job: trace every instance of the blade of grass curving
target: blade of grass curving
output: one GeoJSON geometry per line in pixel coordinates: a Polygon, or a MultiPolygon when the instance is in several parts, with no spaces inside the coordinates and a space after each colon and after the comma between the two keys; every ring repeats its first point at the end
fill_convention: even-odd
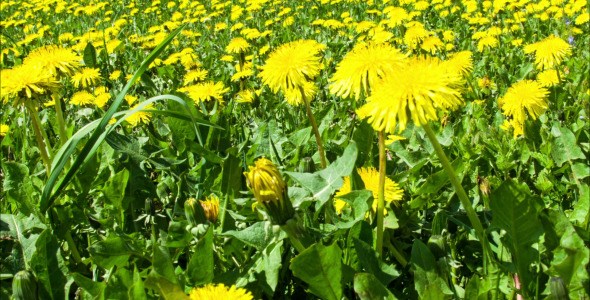
{"type": "MultiPolygon", "coordinates": [[[[67,172],[60,182],[56,191],[52,193],[59,176],[62,171],[69,156],[73,153],[73,149],[63,153],[69,152],[67,157],[60,157],[55,169],[52,170],[47,183],[44,187],[40,203],[40,210],[43,214],[55,200],[55,198],[65,186],[73,177],[81,167],[83,163],[89,155],[91,150],[95,148],[95,144],[99,138],[105,131],[107,124],[121,104],[130,87],[134,84],[147,69],[150,64],[154,61],[173,39],[182,29],[184,25],[175,30],[161,43],[154,49],[142,63],[139,68],[128,82],[107,111],[83,148],[71,167],[67,172]]],[[[80,140],[80,138],[69,143],[69,148],[74,148],[80,140]]]]}

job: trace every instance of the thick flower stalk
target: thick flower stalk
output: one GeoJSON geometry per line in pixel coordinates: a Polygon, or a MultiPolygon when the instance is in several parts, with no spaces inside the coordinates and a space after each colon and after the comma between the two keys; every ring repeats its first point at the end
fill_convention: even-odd
{"type": "Polygon", "coordinates": [[[269,160],[265,158],[260,158],[255,162],[255,166],[249,166],[249,172],[244,172],[248,186],[258,201],[258,205],[264,209],[268,215],[272,224],[280,226],[288,235],[292,243],[300,252],[305,249],[299,240],[302,234],[302,229],[301,229],[293,207],[288,195],[288,189],[281,175],[275,165],[269,160]]]}

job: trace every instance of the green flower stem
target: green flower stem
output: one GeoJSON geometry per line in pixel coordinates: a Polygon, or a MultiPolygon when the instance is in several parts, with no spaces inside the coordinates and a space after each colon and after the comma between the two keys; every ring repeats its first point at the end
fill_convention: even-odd
{"type": "Polygon", "coordinates": [[[65,233],[65,238],[69,248],[71,254],[74,259],[77,263],[81,263],[82,262],[81,257],[78,250],[76,245],[71,235],[71,231],[67,231],[66,235],[65,233]]]}
{"type": "Polygon", "coordinates": [[[33,117],[36,115],[36,109],[29,103],[27,103],[26,106],[30,113],[32,117],[33,128],[35,132],[35,137],[37,141],[41,156],[46,169],[47,174],[49,175],[51,171],[51,164],[47,150],[41,131],[40,124],[38,124],[38,115],[37,118],[33,117]]]}
{"type": "Polygon", "coordinates": [[[65,126],[65,122],[62,109],[61,100],[56,97],[55,98],[55,105],[58,128],[60,136],[59,143],[60,141],[60,145],[62,145],[69,139],[65,126]]]}
{"type": "Polygon", "coordinates": [[[39,116],[37,108],[29,101],[28,105],[30,106],[29,109],[31,112],[32,117],[34,118],[37,123],[38,124],[41,135],[43,138],[48,152],[48,156],[52,161],[53,157],[53,149],[50,143],[49,137],[47,135],[46,131],[43,129],[41,120],[39,116]]]}
{"type": "Polygon", "coordinates": [[[298,232],[299,230],[290,224],[286,224],[284,225],[280,225],[280,228],[287,233],[291,243],[299,253],[303,252],[306,248],[303,245],[299,239],[300,233],[298,232]]]}
{"type": "Polygon", "coordinates": [[[327,167],[325,155],[321,136],[318,129],[316,121],[314,117],[310,106],[309,99],[306,97],[302,87],[299,87],[302,97],[303,101],[304,100],[308,116],[310,120],[314,134],[315,135],[318,146],[318,150],[321,161],[321,166],[323,170],[327,167]]]}
{"type": "Polygon", "coordinates": [[[466,193],[462,186],[460,181],[457,175],[443,150],[430,126],[427,123],[422,125],[425,130],[426,134],[431,142],[439,159],[441,162],[446,173],[455,189],[455,191],[460,200],[472,225],[482,245],[482,249],[484,253],[484,268],[486,264],[487,255],[491,253],[487,241],[482,224],[478,218],[466,193]]]}
{"type": "Polygon", "coordinates": [[[378,131],[379,155],[379,180],[378,193],[377,216],[377,231],[376,250],[381,258],[382,257],[383,239],[384,210],[385,209],[384,200],[385,181],[386,167],[385,146],[385,142],[384,131],[378,131]]]}

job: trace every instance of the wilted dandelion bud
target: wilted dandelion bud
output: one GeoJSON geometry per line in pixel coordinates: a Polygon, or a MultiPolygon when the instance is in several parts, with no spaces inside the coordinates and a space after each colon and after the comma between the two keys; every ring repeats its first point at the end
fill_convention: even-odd
{"type": "Polygon", "coordinates": [[[557,300],[569,300],[568,290],[564,281],[561,277],[552,277],[550,280],[550,288],[552,296],[557,300]]]}
{"type": "Polygon", "coordinates": [[[31,271],[23,270],[16,273],[13,279],[12,287],[13,289],[13,299],[18,300],[37,299],[37,281],[34,275],[31,271]]]}
{"type": "Polygon", "coordinates": [[[305,159],[304,157],[300,163],[299,168],[299,170],[300,172],[311,173],[315,172],[315,165],[312,158],[310,157],[305,157],[305,159]]]}
{"type": "Polygon", "coordinates": [[[476,177],[477,183],[482,193],[482,194],[487,195],[491,194],[489,182],[487,178],[476,175],[476,177]]]}
{"type": "Polygon", "coordinates": [[[258,204],[263,207],[269,216],[273,224],[280,225],[284,225],[286,221],[292,218],[294,214],[294,210],[290,201],[287,195],[287,187],[281,175],[275,165],[269,160],[265,158],[260,158],[255,162],[255,166],[249,166],[249,172],[245,172],[248,187],[253,193],[258,201],[258,204]]]}
{"type": "Polygon", "coordinates": [[[196,199],[192,198],[186,200],[184,205],[186,218],[191,226],[194,227],[200,224],[203,224],[207,222],[206,216],[202,206],[196,199]]]}
{"type": "Polygon", "coordinates": [[[219,210],[219,198],[214,195],[209,196],[205,201],[200,201],[202,207],[205,215],[208,220],[213,223],[214,223],[218,220],[219,210]]]}

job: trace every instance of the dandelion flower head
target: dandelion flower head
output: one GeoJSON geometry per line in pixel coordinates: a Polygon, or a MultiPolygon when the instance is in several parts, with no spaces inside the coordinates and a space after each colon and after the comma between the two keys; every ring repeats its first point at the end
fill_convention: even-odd
{"type": "Polygon", "coordinates": [[[524,124],[526,117],[525,110],[531,117],[534,120],[543,113],[548,108],[547,99],[549,91],[536,81],[528,80],[521,80],[510,87],[499,103],[504,115],[512,117],[517,122],[520,124],[524,124]]]}
{"type": "Polygon", "coordinates": [[[58,46],[54,46],[52,45],[38,48],[32,51],[24,60],[24,64],[38,64],[43,68],[44,68],[51,74],[56,77],[63,76],[72,76],[80,67],[82,58],[71,50],[58,46]]]}
{"type": "Polygon", "coordinates": [[[230,53],[231,54],[238,54],[246,52],[251,46],[250,45],[244,38],[238,37],[233,39],[232,39],[226,48],[226,52],[230,53]]]}
{"type": "Polygon", "coordinates": [[[100,79],[101,75],[98,68],[84,68],[79,72],[72,76],[71,81],[75,87],[91,87],[97,84],[100,79]]]}
{"type": "Polygon", "coordinates": [[[47,95],[56,90],[59,86],[59,82],[48,72],[39,65],[27,64],[23,64],[11,69],[5,69],[0,72],[0,98],[4,104],[12,101],[14,106],[21,104],[28,99],[34,99],[39,100],[38,98],[42,96],[47,95]]]}
{"type": "Polygon", "coordinates": [[[525,46],[524,50],[526,54],[527,53],[535,53],[535,63],[538,69],[548,69],[558,65],[562,62],[565,57],[571,54],[571,46],[567,42],[560,38],[552,35],[539,42],[525,46]]]}
{"type": "Polygon", "coordinates": [[[216,300],[221,299],[244,300],[250,300],[254,299],[250,292],[245,289],[240,288],[236,288],[235,286],[228,287],[222,284],[208,284],[201,287],[195,288],[191,291],[189,295],[191,300],[216,300]]]}

